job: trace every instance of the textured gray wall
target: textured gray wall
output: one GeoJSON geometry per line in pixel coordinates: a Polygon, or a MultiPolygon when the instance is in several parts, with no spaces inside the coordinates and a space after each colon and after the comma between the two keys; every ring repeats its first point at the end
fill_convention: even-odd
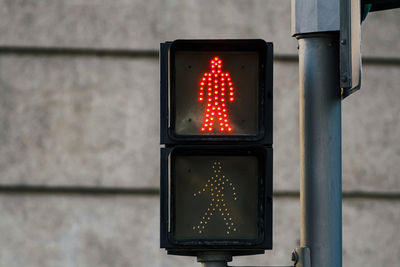
{"type": "MultiPolygon", "coordinates": [[[[274,42],[276,55],[297,55],[297,41],[290,36],[290,0],[148,0],[85,1],[81,0],[0,0],[0,267],[27,266],[41,267],[60,266],[199,266],[194,258],[169,256],[159,248],[159,207],[157,190],[159,182],[159,88],[158,59],[155,55],[160,42],[180,38],[260,38],[274,42]],[[107,55],[100,56],[88,53],[54,52],[55,48],[109,49],[107,55]],[[101,194],[95,190],[117,188],[113,194],[101,194]],[[121,49],[129,49],[132,54],[118,54],[121,49]],[[68,193],[62,188],[73,188],[68,193]],[[43,48],[39,54],[34,48],[43,48]],[[90,186],[91,192],[84,191],[90,186]]],[[[396,266],[400,260],[400,37],[400,10],[370,14],[363,24],[363,56],[365,60],[362,90],[343,102],[343,188],[345,192],[343,207],[344,266],[396,266]]],[[[299,189],[298,110],[298,68],[295,60],[275,60],[274,71],[274,188],[278,194],[274,199],[274,250],[263,255],[235,258],[233,264],[262,265],[288,265],[291,250],[297,245],[299,236],[299,199],[293,196],[299,189]]]]}

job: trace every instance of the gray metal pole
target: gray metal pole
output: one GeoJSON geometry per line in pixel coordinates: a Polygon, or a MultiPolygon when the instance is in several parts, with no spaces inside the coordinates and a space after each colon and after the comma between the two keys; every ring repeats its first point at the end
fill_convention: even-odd
{"type": "Polygon", "coordinates": [[[301,220],[300,246],[309,247],[311,251],[311,264],[315,267],[342,267],[342,229],[341,168],[341,101],[339,79],[339,37],[338,32],[328,32],[296,35],[299,41],[299,68],[300,90],[299,98],[300,110],[300,198],[301,220]]]}
{"type": "Polygon", "coordinates": [[[209,251],[211,252],[198,253],[200,254],[197,257],[197,261],[202,263],[202,267],[228,267],[227,262],[233,261],[232,260],[232,255],[229,253],[217,252],[213,252],[209,251]]]}

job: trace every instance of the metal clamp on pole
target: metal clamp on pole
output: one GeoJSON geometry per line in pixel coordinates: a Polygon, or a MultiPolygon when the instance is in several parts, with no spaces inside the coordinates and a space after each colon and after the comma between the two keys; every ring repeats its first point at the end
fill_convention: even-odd
{"type": "Polygon", "coordinates": [[[311,260],[310,249],[307,247],[297,247],[292,253],[292,261],[295,267],[311,267],[311,260]]]}

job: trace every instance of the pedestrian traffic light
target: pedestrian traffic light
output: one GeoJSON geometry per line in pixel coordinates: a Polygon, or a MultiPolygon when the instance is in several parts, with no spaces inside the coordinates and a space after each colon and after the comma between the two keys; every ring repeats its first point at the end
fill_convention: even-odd
{"type": "Polygon", "coordinates": [[[193,255],[210,250],[228,252],[233,255],[245,255],[263,253],[265,249],[272,249],[272,44],[261,40],[178,40],[161,44],[160,58],[161,116],[160,134],[161,146],[161,218],[160,243],[170,254],[193,255]]]}
{"type": "Polygon", "coordinates": [[[234,255],[262,253],[272,247],[272,149],[258,146],[241,146],[237,147],[227,146],[178,146],[173,148],[165,148],[161,150],[161,166],[162,170],[161,185],[161,246],[174,254],[196,255],[197,252],[211,249],[229,251],[234,255]]]}
{"type": "Polygon", "coordinates": [[[259,40],[178,40],[171,43],[162,44],[161,49],[162,58],[161,63],[161,142],[165,144],[203,142],[246,142],[250,141],[262,144],[272,144],[272,44],[259,40]]]}

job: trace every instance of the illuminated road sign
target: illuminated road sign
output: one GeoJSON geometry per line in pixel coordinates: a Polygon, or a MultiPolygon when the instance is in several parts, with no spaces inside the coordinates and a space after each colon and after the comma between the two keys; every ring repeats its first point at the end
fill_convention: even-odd
{"type": "Polygon", "coordinates": [[[203,106],[205,110],[200,131],[209,133],[213,131],[218,131],[222,133],[226,132],[231,133],[233,130],[228,114],[228,109],[227,102],[234,102],[234,89],[232,80],[230,76],[229,72],[223,72],[222,65],[222,60],[217,56],[210,59],[210,71],[205,73],[204,74],[200,82],[199,102],[205,102],[203,106]]]}
{"type": "Polygon", "coordinates": [[[263,253],[265,249],[272,249],[272,57],[272,44],[261,40],[178,40],[161,44],[160,59],[161,96],[160,121],[161,165],[161,218],[160,239],[161,247],[166,248],[169,254],[194,255],[203,251],[213,250],[226,251],[234,255],[245,255],[263,253]]]}
{"type": "Polygon", "coordinates": [[[256,142],[263,144],[272,144],[272,44],[259,40],[222,40],[218,41],[208,40],[195,41],[191,40],[179,40],[169,44],[164,44],[166,57],[161,54],[161,142],[166,144],[200,142],[256,142]]]}

